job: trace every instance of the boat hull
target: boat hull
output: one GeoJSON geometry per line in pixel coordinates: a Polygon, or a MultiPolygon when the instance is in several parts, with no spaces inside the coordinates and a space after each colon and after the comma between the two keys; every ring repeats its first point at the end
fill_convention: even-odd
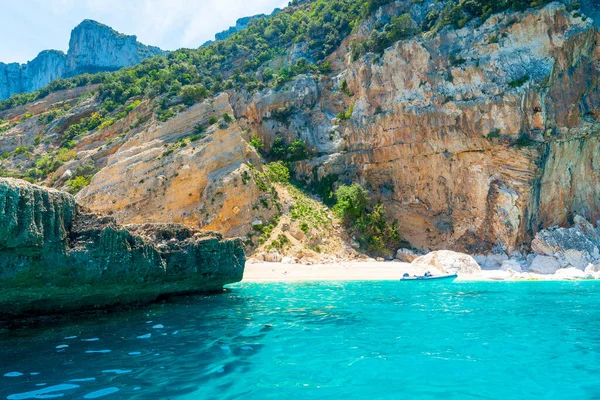
{"type": "Polygon", "coordinates": [[[403,281],[438,281],[442,280],[447,281],[451,281],[455,280],[458,276],[457,274],[447,274],[449,275],[435,276],[427,277],[423,276],[413,277],[407,277],[400,279],[403,281]]]}

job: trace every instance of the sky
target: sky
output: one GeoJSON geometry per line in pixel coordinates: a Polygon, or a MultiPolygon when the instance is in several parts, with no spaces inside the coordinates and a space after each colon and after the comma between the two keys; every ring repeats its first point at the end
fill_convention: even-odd
{"type": "Polygon", "coordinates": [[[271,13],[275,7],[287,6],[288,0],[18,0],[0,0],[0,62],[26,62],[34,58],[40,51],[48,49],[67,50],[71,30],[84,19],[92,19],[109,26],[121,33],[137,36],[140,42],[167,50],[173,50],[184,47],[191,48],[198,47],[206,41],[214,39],[214,34],[234,25],[237,18],[263,13],[271,13]]]}

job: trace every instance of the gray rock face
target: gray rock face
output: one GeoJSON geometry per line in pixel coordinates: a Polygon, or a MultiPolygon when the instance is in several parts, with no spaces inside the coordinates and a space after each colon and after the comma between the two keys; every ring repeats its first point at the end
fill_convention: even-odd
{"type": "Polygon", "coordinates": [[[5,99],[16,93],[24,93],[34,91],[47,85],[55,79],[74,76],[84,73],[91,73],[116,70],[123,67],[132,66],[147,58],[166,53],[157,47],[146,46],[138,42],[135,36],[122,35],[107,26],[91,20],[85,20],[73,29],[71,35],[68,54],[54,50],[44,50],[34,59],[26,64],[21,65],[17,63],[5,64],[0,62],[0,100],[5,99]]]}
{"type": "Polygon", "coordinates": [[[574,226],[570,228],[551,228],[538,232],[531,244],[532,251],[539,256],[554,257],[561,268],[574,267],[583,271],[591,263],[596,263],[600,258],[600,232],[581,216],[574,217],[574,226]]]}
{"type": "Polygon", "coordinates": [[[71,195],[18,180],[0,178],[0,284],[3,289],[0,295],[0,321],[10,321],[16,318],[46,315],[152,302],[160,296],[181,293],[218,291],[226,284],[242,280],[245,260],[241,239],[223,241],[220,235],[207,232],[198,232],[180,225],[167,224],[121,227],[110,217],[100,217],[79,207],[71,195]]]}

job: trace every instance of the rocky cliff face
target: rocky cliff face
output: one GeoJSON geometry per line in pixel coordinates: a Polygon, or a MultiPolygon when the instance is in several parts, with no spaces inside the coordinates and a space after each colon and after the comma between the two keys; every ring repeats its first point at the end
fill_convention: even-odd
{"type": "MultiPolygon", "coordinates": [[[[456,30],[444,29],[433,35],[397,42],[380,56],[368,55],[352,63],[344,47],[329,60],[336,68],[335,77],[318,82],[309,76],[299,77],[283,90],[263,92],[236,103],[236,113],[269,144],[277,137],[305,138],[320,156],[297,165],[300,177],[310,183],[317,184],[327,179],[342,182],[359,181],[377,196],[400,223],[401,234],[414,246],[428,249],[449,248],[478,253],[494,251],[511,252],[530,241],[533,234],[543,227],[567,224],[575,212],[593,220],[600,218],[600,184],[597,166],[599,125],[596,116],[600,101],[598,94],[598,34],[592,20],[557,3],[552,3],[542,9],[498,14],[479,27],[471,26],[456,30]],[[287,124],[274,123],[269,117],[277,109],[295,109],[287,124]],[[335,114],[352,109],[347,120],[336,119],[335,114]],[[345,94],[341,87],[344,80],[351,95],[345,94]]],[[[386,11],[396,15],[409,11],[419,25],[422,13],[418,6],[398,11],[399,4],[393,4],[359,28],[355,41],[368,34],[377,20],[386,20],[386,11]]]]}
{"type": "MultiPolygon", "coordinates": [[[[77,198],[96,212],[111,213],[119,223],[175,222],[196,228],[216,230],[227,236],[254,235],[262,226],[276,225],[277,217],[296,208],[282,202],[263,175],[261,157],[249,143],[253,134],[262,140],[266,154],[278,138],[289,144],[300,137],[308,143],[312,156],[292,164],[297,178],[313,188],[331,189],[342,183],[359,182],[386,206],[390,220],[398,220],[402,237],[420,249],[452,249],[477,254],[527,252],[534,236],[544,228],[570,225],[576,213],[591,221],[600,220],[599,142],[598,31],[592,20],[570,5],[554,2],[538,9],[498,13],[479,25],[474,20],[461,30],[447,27],[397,42],[379,54],[371,53],[352,59],[350,48],[394,16],[409,14],[415,26],[421,26],[430,11],[444,4],[431,0],[420,2],[392,2],[359,24],[348,39],[328,58],[329,72],[298,75],[283,85],[269,85],[253,92],[231,89],[190,107],[181,104],[181,96],[162,102],[143,98],[139,107],[108,127],[97,127],[78,137],[69,160],[44,178],[46,184],[61,187],[86,164],[93,167],[91,183],[77,198]],[[173,111],[171,119],[161,121],[157,116],[164,111],[173,111]]],[[[62,157],[61,141],[67,128],[101,109],[97,99],[73,94],[57,93],[40,102],[0,113],[6,132],[0,138],[0,152],[5,151],[1,166],[36,178],[38,157],[62,157]],[[58,118],[47,122],[49,113],[59,109],[58,118]]],[[[310,44],[298,42],[265,65],[275,71],[310,56],[310,44]]],[[[283,215],[273,232],[292,241],[305,234],[297,221],[283,215]]],[[[310,238],[311,247],[320,249],[321,234],[310,238]]],[[[262,240],[265,252],[274,243],[262,240]]]]}
{"type": "Polygon", "coordinates": [[[244,267],[244,253],[239,240],[222,241],[220,235],[197,231],[182,226],[170,224],[121,227],[111,217],[100,217],[80,207],[72,196],[55,190],[32,185],[20,180],[0,179],[0,281],[4,287],[0,300],[0,321],[30,315],[41,315],[148,302],[162,295],[190,292],[212,292],[220,290],[223,285],[241,280],[244,267]]]}
{"type": "Polygon", "coordinates": [[[136,41],[136,37],[120,34],[109,27],[91,20],[85,20],[73,29],[71,35],[68,54],[54,50],[44,50],[34,59],[26,64],[20,65],[16,63],[6,64],[0,62],[0,100],[5,99],[16,93],[32,92],[45,86],[55,79],[74,76],[84,73],[92,73],[102,71],[110,71],[125,67],[134,65],[146,58],[166,53],[158,48],[144,45],[136,41]]]}

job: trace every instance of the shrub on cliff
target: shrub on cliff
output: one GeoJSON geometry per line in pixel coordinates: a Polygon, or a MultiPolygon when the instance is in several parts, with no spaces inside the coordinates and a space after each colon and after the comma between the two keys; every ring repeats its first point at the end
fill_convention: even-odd
{"type": "Polygon", "coordinates": [[[281,183],[285,183],[289,182],[290,178],[290,172],[288,167],[281,161],[276,161],[278,162],[273,162],[265,166],[264,169],[265,174],[271,182],[281,183]]]}
{"type": "Polygon", "coordinates": [[[373,202],[369,195],[368,191],[355,183],[350,186],[342,185],[335,191],[336,204],[332,210],[342,219],[352,235],[354,235],[361,246],[368,253],[377,256],[390,256],[401,245],[401,239],[398,230],[397,222],[393,221],[391,224],[388,220],[385,207],[380,203],[370,206],[373,202]]]}

